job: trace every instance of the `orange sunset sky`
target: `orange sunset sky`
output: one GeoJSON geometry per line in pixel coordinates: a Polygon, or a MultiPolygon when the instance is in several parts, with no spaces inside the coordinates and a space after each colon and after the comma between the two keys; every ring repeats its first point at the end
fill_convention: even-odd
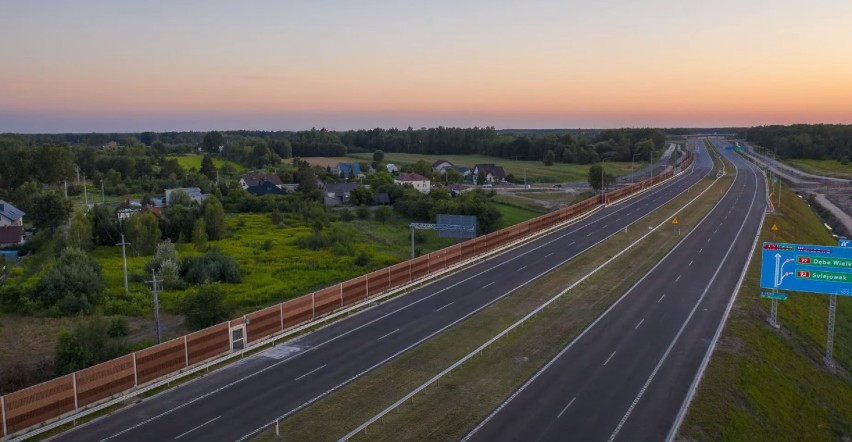
{"type": "Polygon", "coordinates": [[[606,1],[470,2],[218,1],[85,1],[3,2],[0,11],[0,132],[59,132],[238,129],[294,130],[315,127],[338,129],[445,125],[547,128],[651,126],[738,126],[803,122],[852,123],[852,1],[606,1]]]}

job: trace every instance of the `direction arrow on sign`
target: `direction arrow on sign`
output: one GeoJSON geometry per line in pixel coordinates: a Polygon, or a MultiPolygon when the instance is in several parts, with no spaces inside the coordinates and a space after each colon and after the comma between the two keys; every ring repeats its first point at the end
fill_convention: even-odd
{"type": "Polygon", "coordinates": [[[852,247],[852,240],[846,239],[840,239],[838,242],[838,247],[852,247]]]}
{"type": "Polygon", "coordinates": [[[788,295],[784,293],[776,292],[769,292],[763,291],[760,296],[763,298],[777,300],[786,300],[788,299],[788,295]]]}

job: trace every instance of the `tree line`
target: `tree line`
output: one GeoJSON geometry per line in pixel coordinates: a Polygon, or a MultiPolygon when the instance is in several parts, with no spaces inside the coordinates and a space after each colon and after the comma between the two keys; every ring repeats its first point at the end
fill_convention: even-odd
{"type": "Polygon", "coordinates": [[[847,165],[852,157],[852,125],[810,124],[798,124],[786,126],[777,125],[752,127],[748,129],[746,137],[748,141],[773,150],[782,158],[801,159],[813,159],[818,160],[833,159],[847,165]]]}

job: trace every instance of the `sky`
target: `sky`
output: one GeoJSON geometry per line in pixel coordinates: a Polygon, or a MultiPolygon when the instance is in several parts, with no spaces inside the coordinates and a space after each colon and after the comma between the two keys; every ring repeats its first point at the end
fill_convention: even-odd
{"type": "Polygon", "coordinates": [[[232,129],[295,130],[324,127],[335,130],[382,127],[487,126],[514,128],[708,127],[803,123],[852,123],[852,0],[678,0],[444,1],[216,0],[76,1],[0,0],[0,132],[117,132],[232,129]]]}

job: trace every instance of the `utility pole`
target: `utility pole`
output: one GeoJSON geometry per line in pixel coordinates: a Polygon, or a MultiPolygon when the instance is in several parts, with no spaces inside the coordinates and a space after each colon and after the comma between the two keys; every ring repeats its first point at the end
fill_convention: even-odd
{"type": "Polygon", "coordinates": [[[604,162],[605,160],[602,156],[601,170],[602,168],[601,177],[601,182],[602,200],[602,204],[605,205],[606,203],[605,193],[604,180],[605,173],[604,162]]]}
{"type": "Polygon", "coordinates": [[[101,180],[101,184],[102,198],[102,204],[104,204],[105,203],[105,199],[104,186],[103,180],[101,180]]]}
{"type": "Polygon", "coordinates": [[[67,183],[67,179],[65,182],[64,180],[64,194],[66,201],[68,198],[67,183]]]}
{"type": "Polygon", "coordinates": [[[129,298],[129,293],[128,278],[126,257],[125,246],[130,244],[125,241],[125,236],[123,233],[121,236],[121,242],[115,245],[122,247],[122,253],[124,273],[124,283],[125,295],[129,298]]]}
{"type": "Polygon", "coordinates": [[[76,185],[79,185],[80,183],[80,173],[79,166],[76,166],[76,185]]]}
{"type": "Polygon", "coordinates": [[[85,178],[85,174],[83,177],[83,184],[84,192],[85,204],[87,207],[88,209],[88,201],[86,185],[85,178]]]}
{"type": "Polygon", "coordinates": [[[157,344],[161,343],[161,333],[159,315],[158,283],[163,281],[162,279],[158,279],[154,270],[152,268],[152,281],[145,281],[152,284],[153,297],[154,305],[154,313],[156,328],[157,344]]]}

